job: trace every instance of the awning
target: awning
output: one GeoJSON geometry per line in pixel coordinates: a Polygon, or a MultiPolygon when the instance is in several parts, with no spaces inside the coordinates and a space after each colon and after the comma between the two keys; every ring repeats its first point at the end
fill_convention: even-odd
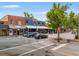
{"type": "Polygon", "coordinates": [[[29,25],[21,26],[17,26],[9,25],[9,28],[18,29],[25,29],[26,28],[35,29],[39,28],[37,29],[51,29],[45,26],[33,26],[29,25]]]}
{"type": "Polygon", "coordinates": [[[42,29],[50,29],[48,27],[44,26],[26,26],[26,28],[37,29],[35,28],[42,29]]]}
{"type": "Polygon", "coordinates": [[[27,27],[23,26],[15,25],[16,26],[10,25],[9,24],[9,28],[18,29],[25,29],[27,27]]]}

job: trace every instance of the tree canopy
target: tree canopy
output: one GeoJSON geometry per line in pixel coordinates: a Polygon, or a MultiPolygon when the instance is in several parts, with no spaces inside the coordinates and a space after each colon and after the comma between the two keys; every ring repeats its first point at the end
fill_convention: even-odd
{"type": "Polygon", "coordinates": [[[30,19],[34,19],[34,16],[31,14],[27,12],[24,12],[24,14],[25,18],[30,19]]]}
{"type": "Polygon", "coordinates": [[[60,3],[57,4],[55,3],[54,2],[53,7],[54,8],[50,9],[51,10],[47,12],[47,23],[49,27],[56,29],[58,27],[64,26],[63,25],[63,20],[67,19],[66,18],[66,13],[67,15],[66,11],[68,7],[67,5],[60,5],[60,3]]]}

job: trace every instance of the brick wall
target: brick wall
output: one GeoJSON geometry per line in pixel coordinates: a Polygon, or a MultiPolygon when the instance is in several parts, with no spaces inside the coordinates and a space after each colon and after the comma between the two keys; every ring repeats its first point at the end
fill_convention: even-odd
{"type": "Polygon", "coordinates": [[[10,25],[20,25],[21,26],[26,24],[25,21],[24,17],[16,16],[8,15],[4,17],[3,16],[2,21],[4,21],[4,24],[8,25],[12,24],[10,25]]]}
{"type": "Polygon", "coordinates": [[[10,24],[8,22],[8,16],[5,16],[0,20],[3,21],[5,25],[6,25],[10,24]]]}

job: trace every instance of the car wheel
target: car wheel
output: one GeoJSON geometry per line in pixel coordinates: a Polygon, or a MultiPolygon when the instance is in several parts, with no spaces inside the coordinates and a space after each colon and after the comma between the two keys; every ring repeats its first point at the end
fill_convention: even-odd
{"type": "Polygon", "coordinates": [[[31,36],[30,36],[31,38],[33,37],[31,36]]]}

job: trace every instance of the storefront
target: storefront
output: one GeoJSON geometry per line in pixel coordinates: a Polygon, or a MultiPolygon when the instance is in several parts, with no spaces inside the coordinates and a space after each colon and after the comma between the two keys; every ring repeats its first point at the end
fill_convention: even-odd
{"type": "Polygon", "coordinates": [[[24,26],[11,26],[10,24],[9,29],[9,35],[22,35],[25,28],[24,26]]]}
{"type": "Polygon", "coordinates": [[[52,33],[52,30],[47,27],[43,26],[27,26],[29,25],[26,26],[27,30],[25,31],[33,32],[46,33],[52,33]]]}
{"type": "Polygon", "coordinates": [[[0,24],[0,36],[6,36],[10,33],[8,31],[8,27],[9,26],[5,25],[0,24]]]}

